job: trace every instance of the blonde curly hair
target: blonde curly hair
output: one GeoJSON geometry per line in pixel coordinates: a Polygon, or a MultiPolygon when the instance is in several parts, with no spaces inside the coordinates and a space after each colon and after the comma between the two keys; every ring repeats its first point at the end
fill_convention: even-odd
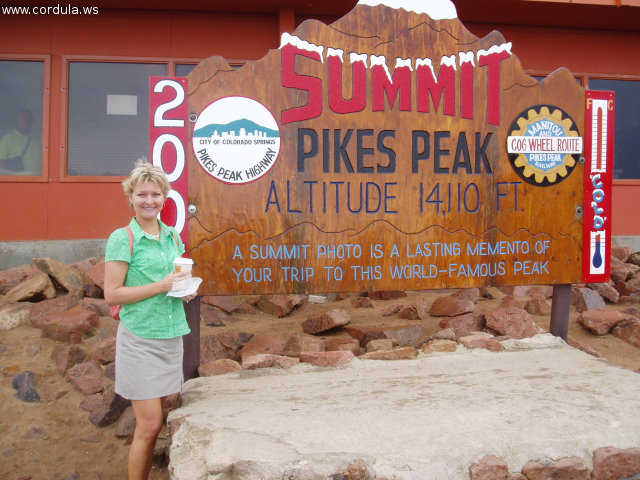
{"type": "Polygon", "coordinates": [[[142,158],[137,161],[128,178],[123,181],[122,184],[124,192],[131,206],[129,198],[138,184],[142,182],[153,182],[159,186],[165,199],[166,199],[171,188],[170,184],[164,171],[159,167],[147,162],[145,158],[142,158]]]}

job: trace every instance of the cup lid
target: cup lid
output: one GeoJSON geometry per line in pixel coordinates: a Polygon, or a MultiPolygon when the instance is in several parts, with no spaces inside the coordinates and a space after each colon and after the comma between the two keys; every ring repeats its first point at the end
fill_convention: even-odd
{"type": "Polygon", "coordinates": [[[174,259],[174,263],[185,264],[192,264],[194,263],[192,259],[190,258],[178,257],[174,259]]]}

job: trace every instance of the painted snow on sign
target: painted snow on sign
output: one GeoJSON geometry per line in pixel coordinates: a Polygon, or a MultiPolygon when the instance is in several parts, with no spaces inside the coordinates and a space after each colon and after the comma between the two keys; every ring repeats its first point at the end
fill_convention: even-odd
{"type": "Polygon", "coordinates": [[[457,18],[457,11],[452,1],[448,0],[359,0],[358,4],[370,6],[374,7],[380,5],[384,5],[391,8],[400,9],[400,8],[420,14],[426,14],[435,20],[450,19],[457,18]]]}

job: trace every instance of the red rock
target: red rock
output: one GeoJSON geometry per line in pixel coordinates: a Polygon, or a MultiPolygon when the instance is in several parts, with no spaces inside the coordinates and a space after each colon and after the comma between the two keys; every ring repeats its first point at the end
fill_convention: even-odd
{"type": "Polygon", "coordinates": [[[102,391],[104,387],[102,381],[102,370],[98,361],[93,360],[81,363],[74,366],[69,369],[66,374],[68,379],[78,390],[86,395],[90,395],[102,391]]]}
{"type": "Polygon", "coordinates": [[[429,312],[433,316],[444,316],[448,317],[461,315],[466,313],[473,312],[475,307],[472,301],[450,296],[441,296],[436,299],[434,303],[433,303],[429,312]]]}
{"type": "Polygon", "coordinates": [[[234,330],[227,330],[215,336],[220,342],[223,346],[229,349],[237,352],[253,338],[254,334],[252,333],[241,332],[234,330]]]}
{"type": "Polygon", "coordinates": [[[617,303],[620,296],[619,292],[615,289],[611,283],[589,283],[587,286],[597,292],[600,296],[608,300],[613,303],[617,303]]]}
{"type": "Polygon", "coordinates": [[[466,336],[459,338],[458,342],[468,348],[473,349],[478,348],[482,348],[495,352],[503,351],[504,347],[500,341],[488,334],[479,333],[466,336]]]}
{"type": "Polygon", "coordinates": [[[174,393],[169,395],[168,395],[161,398],[161,405],[163,413],[163,417],[165,420],[170,412],[182,406],[182,398],[180,393],[174,393]]]}
{"type": "Polygon", "coordinates": [[[244,356],[242,362],[242,367],[247,370],[251,370],[261,368],[279,367],[285,369],[287,369],[299,364],[300,360],[297,358],[271,354],[258,354],[254,355],[244,356]]]}
{"type": "Polygon", "coordinates": [[[86,272],[87,277],[89,277],[99,288],[104,289],[104,278],[105,264],[104,260],[100,260],[100,261],[96,263],[93,267],[86,272]]]}
{"type": "Polygon", "coordinates": [[[583,312],[588,310],[592,310],[606,308],[606,305],[603,298],[594,290],[587,288],[576,287],[572,289],[572,303],[578,312],[583,312]]]}
{"type": "Polygon", "coordinates": [[[226,358],[235,360],[239,360],[239,354],[237,350],[226,348],[216,336],[211,335],[200,339],[200,364],[207,363],[216,360],[226,358]]]}
{"type": "Polygon", "coordinates": [[[415,306],[417,314],[419,319],[426,319],[430,317],[429,311],[431,306],[429,301],[425,300],[420,300],[415,306]]]}
{"type": "Polygon", "coordinates": [[[476,463],[474,463],[469,467],[470,480],[507,480],[509,476],[509,470],[507,464],[498,458],[492,455],[486,455],[476,463]]]}
{"type": "Polygon", "coordinates": [[[114,336],[112,337],[108,337],[104,339],[97,343],[95,348],[92,354],[92,359],[96,360],[103,364],[111,363],[115,361],[116,349],[116,337],[114,336]]]}
{"type": "Polygon", "coordinates": [[[632,275],[640,270],[640,266],[635,265],[628,263],[620,263],[612,262],[611,267],[611,280],[616,284],[623,283],[633,276],[632,275]]]}
{"type": "Polygon", "coordinates": [[[612,330],[613,335],[638,348],[640,348],[640,320],[636,319],[629,319],[618,323],[616,327],[612,330]]]}
{"type": "Polygon", "coordinates": [[[237,371],[242,369],[242,366],[236,361],[229,359],[219,359],[213,361],[202,364],[198,367],[198,372],[201,377],[220,375],[237,371]]]}
{"type": "Polygon", "coordinates": [[[551,465],[545,465],[539,462],[534,461],[530,461],[522,468],[522,472],[528,480],[566,479],[577,480],[590,480],[590,470],[584,463],[583,459],[579,457],[566,457],[558,460],[551,465]]]}
{"type": "Polygon", "coordinates": [[[82,298],[84,290],[84,280],[82,274],[68,265],[48,257],[44,257],[42,258],[34,258],[33,262],[38,268],[51,277],[70,293],[76,295],[82,298]]]}
{"type": "Polygon", "coordinates": [[[397,343],[394,339],[384,338],[386,339],[378,339],[372,340],[364,347],[367,353],[374,351],[386,350],[390,350],[399,345],[397,343]]]}
{"type": "Polygon", "coordinates": [[[308,295],[284,294],[279,295],[267,295],[261,296],[256,305],[261,310],[266,313],[268,313],[278,317],[283,317],[287,315],[296,308],[305,303],[308,299],[308,295]]]}
{"type": "Polygon", "coordinates": [[[500,308],[512,307],[521,308],[523,306],[521,302],[516,299],[513,295],[507,295],[502,298],[500,305],[500,308]]]}
{"type": "Polygon", "coordinates": [[[43,273],[38,268],[33,265],[24,265],[0,271],[0,295],[4,295],[23,281],[31,275],[43,273]]]}
{"type": "Polygon", "coordinates": [[[551,303],[544,296],[535,295],[525,304],[524,309],[532,315],[536,315],[549,316],[551,313],[551,303]]]}
{"type": "Polygon", "coordinates": [[[29,313],[29,317],[32,325],[37,328],[41,328],[46,317],[53,313],[63,312],[69,310],[79,304],[79,299],[72,295],[63,295],[58,297],[31,304],[29,313]]]}
{"type": "Polygon", "coordinates": [[[80,343],[90,329],[99,326],[99,319],[96,313],[86,310],[80,305],[64,312],[53,313],[45,317],[41,328],[43,337],[62,342],[80,343]]]}
{"type": "Polygon", "coordinates": [[[236,310],[237,306],[235,297],[231,296],[224,296],[208,295],[201,298],[202,303],[210,305],[215,307],[227,313],[228,314],[232,313],[236,310]]]}
{"type": "Polygon", "coordinates": [[[324,337],[325,347],[325,351],[350,351],[356,356],[361,355],[361,348],[360,344],[358,340],[350,336],[331,336],[329,337],[324,337]]]}
{"type": "Polygon", "coordinates": [[[52,358],[60,375],[64,375],[68,369],[80,363],[84,362],[88,359],[88,355],[84,348],[76,344],[57,344],[52,351],[52,358]]]}
{"type": "Polygon", "coordinates": [[[429,340],[450,340],[455,342],[457,340],[458,336],[455,331],[451,328],[448,328],[440,330],[431,336],[429,340]]]}
{"type": "Polygon", "coordinates": [[[402,298],[407,297],[406,291],[376,291],[372,292],[368,292],[368,297],[374,300],[390,300],[402,298]]]}
{"type": "Polygon", "coordinates": [[[7,292],[3,298],[1,303],[5,304],[28,301],[38,301],[53,298],[56,296],[55,288],[49,276],[41,272],[34,273],[7,292]]]}
{"type": "Polygon", "coordinates": [[[427,342],[422,346],[422,351],[427,354],[431,353],[442,352],[455,352],[457,349],[457,344],[455,341],[449,340],[434,339],[427,342]]]}
{"type": "Polygon", "coordinates": [[[270,354],[280,356],[282,354],[286,341],[281,338],[272,336],[254,336],[240,351],[243,363],[245,358],[250,356],[254,356],[258,354],[270,354]]]}
{"type": "Polygon", "coordinates": [[[632,448],[624,450],[611,446],[607,446],[594,450],[593,455],[593,465],[592,480],[617,480],[630,478],[640,474],[640,447],[632,448]]]}
{"type": "Polygon", "coordinates": [[[330,478],[334,479],[347,480],[372,480],[372,477],[369,471],[365,462],[361,459],[357,459],[352,463],[343,471],[337,474],[331,476],[330,478]]]}
{"type": "Polygon", "coordinates": [[[338,368],[344,366],[356,357],[351,351],[344,350],[342,351],[314,352],[302,352],[300,355],[300,362],[310,363],[318,366],[338,368]]]}
{"type": "Polygon", "coordinates": [[[408,320],[417,320],[421,318],[418,314],[416,306],[412,305],[402,307],[397,313],[397,317],[408,320]]]}
{"type": "Polygon", "coordinates": [[[611,248],[611,256],[623,262],[627,262],[630,256],[633,252],[633,247],[628,246],[612,245],[611,248]]]}
{"type": "Polygon", "coordinates": [[[418,350],[412,347],[401,347],[391,350],[384,350],[366,353],[358,357],[362,359],[383,360],[391,360],[414,359],[418,356],[418,350]]]}
{"type": "Polygon", "coordinates": [[[355,299],[353,299],[351,303],[353,308],[372,308],[376,307],[374,302],[371,298],[367,297],[359,297],[355,299]]]}
{"type": "Polygon", "coordinates": [[[226,319],[227,315],[217,308],[206,304],[201,304],[200,318],[203,323],[208,326],[225,326],[224,320],[226,319]]]}
{"type": "Polygon", "coordinates": [[[106,389],[102,397],[102,403],[92,411],[89,418],[91,423],[95,426],[100,428],[108,426],[112,424],[119,419],[125,409],[131,405],[131,402],[116,394],[114,386],[111,386],[106,389]]]}
{"type": "Polygon", "coordinates": [[[470,313],[453,317],[448,317],[443,319],[439,322],[439,326],[444,329],[451,328],[455,332],[458,337],[471,332],[481,331],[485,329],[486,324],[484,316],[482,313],[470,313]]]}
{"type": "Polygon", "coordinates": [[[532,337],[539,333],[539,330],[530,314],[521,308],[513,307],[501,308],[491,311],[485,313],[486,327],[491,331],[499,335],[506,335],[515,338],[521,338],[532,337]]]}
{"type": "Polygon", "coordinates": [[[627,318],[614,309],[605,307],[600,309],[583,311],[578,317],[576,321],[592,333],[596,335],[606,335],[619,323],[627,318]]]}
{"type": "Polygon", "coordinates": [[[299,357],[301,352],[321,352],[325,351],[324,339],[319,337],[302,333],[296,333],[291,336],[283,348],[282,355],[293,357],[299,357]]]}
{"type": "Polygon", "coordinates": [[[426,327],[421,324],[417,324],[419,325],[395,326],[390,328],[388,327],[384,329],[384,334],[385,338],[394,339],[401,346],[410,346],[417,345],[426,332],[426,327]]]}
{"type": "Polygon", "coordinates": [[[334,309],[325,313],[307,318],[302,324],[302,328],[305,333],[312,335],[327,331],[339,327],[346,325],[350,322],[350,316],[345,310],[339,309],[334,309]]]}
{"type": "Polygon", "coordinates": [[[480,288],[465,288],[459,290],[451,295],[453,297],[465,300],[468,300],[474,303],[478,302],[480,298],[480,288]]]}

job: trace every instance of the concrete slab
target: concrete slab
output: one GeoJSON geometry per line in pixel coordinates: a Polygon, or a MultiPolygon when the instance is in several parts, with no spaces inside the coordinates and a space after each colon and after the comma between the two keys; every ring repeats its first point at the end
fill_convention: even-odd
{"type": "Polygon", "coordinates": [[[470,465],[489,453],[506,461],[512,473],[518,471],[531,459],[579,456],[591,469],[593,449],[609,445],[621,448],[640,447],[640,375],[568,347],[563,341],[546,333],[530,339],[504,341],[506,351],[495,353],[458,347],[458,352],[418,356],[417,360],[383,361],[357,359],[342,369],[325,369],[302,364],[290,370],[270,369],[239,372],[222,376],[193,379],[185,384],[182,407],[170,414],[170,422],[184,420],[173,439],[170,452],[172,478],[178,480],[263,480],[276,479],[299,480],[326,479],[360,457],[374,475],[403,480],[468,480],[470,465]]]}

